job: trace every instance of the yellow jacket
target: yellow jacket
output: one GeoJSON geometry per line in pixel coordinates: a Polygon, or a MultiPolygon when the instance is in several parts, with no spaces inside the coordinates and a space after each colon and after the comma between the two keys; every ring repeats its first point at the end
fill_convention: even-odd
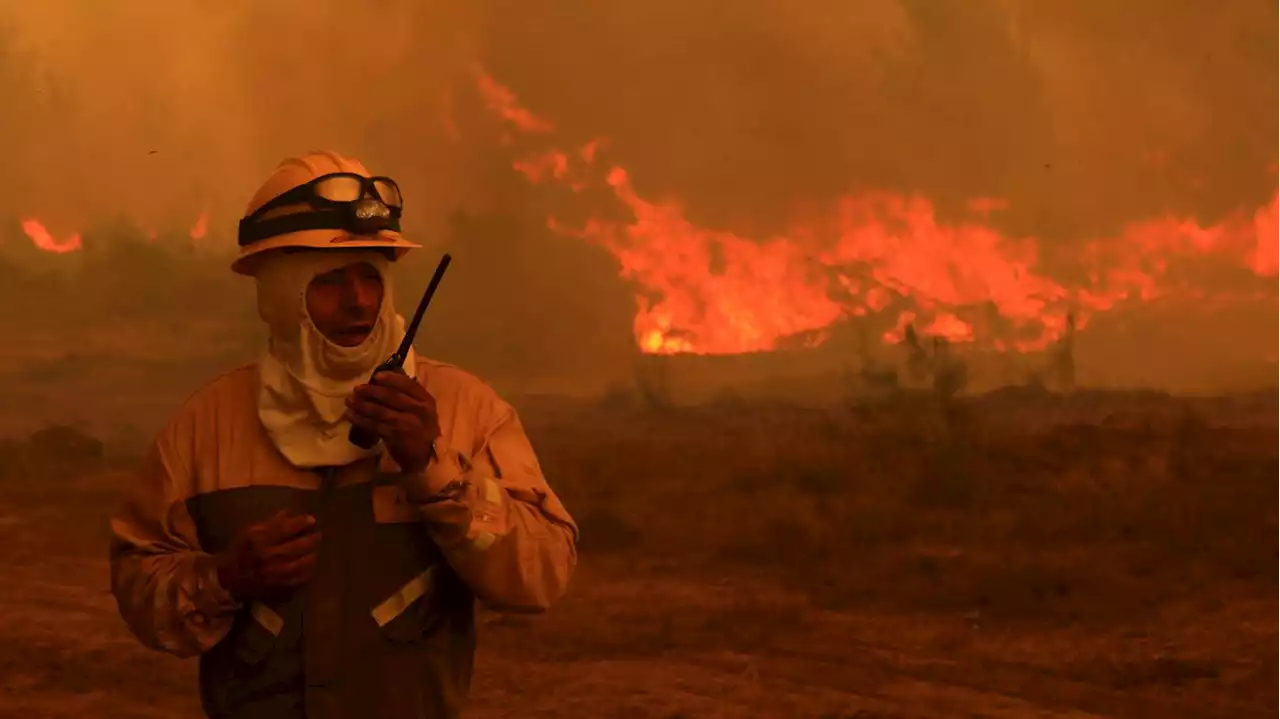
{"type": "Polygon", "coordinates": [[[273,447],[256,416],[256,365],[224,374],[194,394],[158,436],[140,472],[111,521],[111,582],[122,618],[144,645],[180,656],[201,656],[201,691],[210,716],[346,716],[348,712],[388,718],[454,716],[465,697],[474,645],[474,598],[506,611],[543,611],[564,592],[576,564],[577,526],[547,483],[515,411],[480,380],[450,365],[419,359],[418,378],[436,400],[442,432],[441,459],[422,476],[404,476],[388,455],[318,472],[294,468],[273,447]],[[324,534],[311,583],[293,596],[274,603],[237,604],[219,585],[211,556],[225,548],[239,528],[273,515],[282,508],[314,513],[324,534]],[[460,489],[441,502],[433,490],[450,485],[460,489]]]}

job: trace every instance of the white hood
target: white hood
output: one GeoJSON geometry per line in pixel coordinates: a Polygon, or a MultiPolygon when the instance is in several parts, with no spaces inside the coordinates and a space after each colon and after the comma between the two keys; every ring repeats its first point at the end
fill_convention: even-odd
{"type": "MultiPolygon", "coordinates": [[[[339,420],[345,410],[345,401],[355,387],[368,381],[370,373],[394,352],[404,336],[405,322],[395,311],[388,259],[376,250],[338,249],[331,250],[270,253],[256,270],[259,314],[269,327],[269,346],[259,362],[261,380],[258,401],[258,415],[266,431],[283,456],[296,467],[339,466],[382,452],[378,444],[366,451],[348,442],[349,422],[339,420]],[[367,262],[379,271],[383,279],[383,299],[374,329],[361,345],[345,348],[326,339],[312,322],[306,307],[306,291],[312,279],[319,275],[359,262],[367,262]]],[[[409,376],[415,376],[415,360],[411,349],[403,368],[409,376]]]]}

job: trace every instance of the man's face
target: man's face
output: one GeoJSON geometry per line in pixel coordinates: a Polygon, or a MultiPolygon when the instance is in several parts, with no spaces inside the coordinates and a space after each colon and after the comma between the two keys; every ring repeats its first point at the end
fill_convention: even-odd
{"type": "Polygon", "coordinates": [[[359,262],[317,276],[309,283],[306,294],[306,306],[312,322],[325,337],[337,345],[351,347],[361,344],[374,328],[383,298],[383,284],[381,274],[369,263],[359,262]]]}

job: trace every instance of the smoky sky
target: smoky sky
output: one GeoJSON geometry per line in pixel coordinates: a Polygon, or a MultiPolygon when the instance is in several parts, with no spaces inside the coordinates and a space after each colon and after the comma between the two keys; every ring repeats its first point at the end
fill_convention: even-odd
{"type": "MultiPolygon", "coordinates": [[[[0,221],[36,215],[59,235],[107,217],[126,217],[144,226],[186,226],[209,211],[212,241],[230,242],[245,201],[280,158],[320,147],[360,156],[372,170],[397,177],[406,191],[406,231],[430,245],[458,229],[458,212],[501,206],[533,222],[553,211],[520,189],[497,126],[476,101],[472,74],[478,65],[516,92],[522,104],[554,122],[560,143],[606,139],[609,159],[626,167],[641,195],[677,199],[695,222],[764,238],[851,191],[882,190],[928,196],[944,217],[978,196],[1006,198],[1011,206],[996,219],[1007,231],[1067,247],[1080,240],[1113,235],[1127,221],[1172,213],[1212,222],[1238,209],[1253,210],[1274,194],[1277,151],[1277,6],[1265,0],[864,0],[655,0],[633,3],[544,0],[458,2],[298,0],[198,2],[194,0],[0,0],[0,221]]],[[[470,218],[468,227],[486,237],[486,267],[471,278],[506,277],[508,287],[541,293],[568,320],[555,331],[570,340],[594,323],[614,322],[618,338],[628,335],[627,300],[606,257],[490,219],[470,218]]],[[[493,311],[516,312],[528,304],[512,301],[493,311]]]]}
{"type": "Polygon", "coordinates": [[[489,19],[493,69],[523,91],[527,102],[550,111],[580,134],[607,132],[642,190],[681,198],[699,218],[714,224],[783,223],[796,206],[862,188],[918,193],[950,206],[972,197],[996,196],[1011,199],[1017,231],[1067,237],[1108,231],[1126,220],[1170,211],[1211,217],[1267,199],[1276,149],[1276,7],[1267,3],[1133,2],[920,2],[705,2],[614,4],[518,3],[489,19]]]}
{"type": "Polygon", "coordinates": [[[641,191],[679,198],[699,220],[718,225],[774,226],[805,205],[864,188],[920,193],[946,206],[973,197],[1008,197],[1021,230],[1066,236],[1103,231],[1125,220],[1173,210],[1209,217],[1266,200],[1276,155],[1276,5],[1266,2],[911,0],[597,3],[556,0],[456,3],[315,1],[145,2],[5,0],[0,6],[6,52],[0,78],[7,182],[0,209],[80,220],[91,214],[126,213],[158,218],[212,206],[233,217],[262,175],[281,157],[314,147],[339,147],[408,180],[424,223],[483,189],[480,158],[496,149],[464,108],[470,66],[479,62],[570,138],[608,137],[613,158],[630,168],[641,191]]]}

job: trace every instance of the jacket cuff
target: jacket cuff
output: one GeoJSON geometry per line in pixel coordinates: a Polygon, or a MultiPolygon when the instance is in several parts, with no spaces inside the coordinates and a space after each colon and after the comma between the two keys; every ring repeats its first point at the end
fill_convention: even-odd
{"type": "Polygon", "coordinates": [[[402,474],[401,484],[408,498],[417,505],[428,505],[458,498],[466,469],[464,462],[458,453],[451,451],[444,451],[444,456],[435,458],[423,471],[402,474]]]}
{"type": "Polygon", "coordinates": [[[192,575],[194,583],[190,597],[189,618],[198,626],[238,611],[242,606],[219,582],[216,564],[213,555],[201,553],[195,557],[192,575]]]}
{"type": "Polygon", "coordinates": [[[417,507],[430,527],[433,538],[440,547],[450,549],[464,547],[480,551],[487,549],[507,533],[506,494],[494,479],[470,471],[469,463],[457,452],[447,452],[444,456],[433,462],[420,473],[402,475],[403,488],[408,499],[417,507]]]}

